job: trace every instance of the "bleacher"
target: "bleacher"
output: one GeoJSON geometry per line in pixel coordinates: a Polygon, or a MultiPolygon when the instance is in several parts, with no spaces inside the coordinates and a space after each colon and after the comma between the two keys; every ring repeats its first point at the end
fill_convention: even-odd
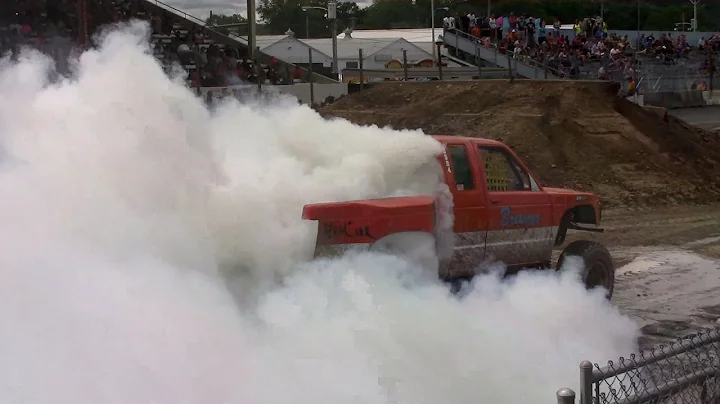
{"type": "MultiPolygon", "coordinates": [[[[257,52],[251,60],[246,43],[221,33],[198,20],[174,13],[145,0],[87,0],[89,38],[103,25],[134,18],[146,20],[152,28],[151,44],[154,54],[168,70],[176,62],[188,71],[188,84],[193,86],[212,87],[242,84],[264,84],[281,85],[305,81],[309,77],[306,70],[257,52]]],[[[34,47],[54,57],[60,66],[64,65],[72,49],[77,47],[84,36],[78,18],[74,0],[47,0],[42,3],[31,3],[24,0],[14,0],[9,3],[3,1],[0,17],[0,52],[16,54],[20,46],[34,47]]],[[[313,75],[315,82],[334,82],[325,76],[313,75]]]]}
{"type": "MultiPolygon", "coordinates": [[[[223,32],[197,18],[190,15],[157,0],[133,0],[141,3],[147,11],[156,15],[160,15],[165,19],[172,21],[172,32],[157,32],[164,37],[157,38],[167,42],[167,35],[181,36],[188,32],[203,32],[206,42],[199,45],[204,49],[214,45],[218,48],[222,46],[225,50],[232,49],[241,57],[248,54],[247,40],[237,35],[223,32]]],[[[307,79],[309,74],[306,70],[263,53],[256,49],[252,61],[246,61],[242,70],[255,69],[254,64],[263,67],[257,70],[261,80],[271,79],[281,84],[289,84],[307,79]]],[[[317,83],[333,83],[337,81],[317,73],[312,73],[312,80],[317,83]]],[[[187,65],[191,70],[193,65],[197,70],[197,63],[187,65]]]]}

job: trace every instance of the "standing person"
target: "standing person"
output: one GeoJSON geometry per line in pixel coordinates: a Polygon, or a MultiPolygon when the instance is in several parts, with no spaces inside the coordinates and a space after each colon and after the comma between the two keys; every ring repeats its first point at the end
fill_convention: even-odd
{"type": "Polygon", "coordinates": [[[526,33],[526,41],[527,47],[532,53],[536,47],[536,36],[535,38],[536,30],[535,20],[532,16],[527,20],[525,29],[526,33]]]}
{"type": "Polygon", "coordinates": [[[490,37],[493,42],[498,38],[497,31],[498,23],[497,25],[497,20],[494,15],[490,15],[488,19],[488,22],[490,30],[490,37]]]}
{"type": "Polygon", "coordinates": [[[505,36],[505,32],[509,32],[510,30],[509,18],[507,17],[501,16],[497,18],[498,34],[498,42],[502,41],[503,37],[505,36]]]}
{"type": "Polygon", "coordinates": [[[560,20],[556,17],[553,24],[554,35],[556,38],[560,36],[562,26],[560,20]]]}
{"type": "Polygon", "coordinates": [[[538,32],[538,45],[541,45],[546,41],[547,37],[547,33],[546,28],[545,21],[541,20],[540,19],[537,30],[538,32]]]}
{"type": "Polygon", "coordinates": [[[522,41],[526,38],[526,34],[527,20],[524,14],[517,19],[517,23],[516,30],[520,40],[522,41]]]}
{"type": "Polygon", "coordinates": [[[459,17],[461,23],[459,27],[460,30],[465,33],[470,33],[470,18],[466,15],[464,15],[459,17]]]}
{"type": "Polygon", "coordinates": [[[474,12],[471,12],[467,14],[468,22],[468,27],[471,29],[477,25],[477,18],[474,12]]]}
{"type": "MultiPolygon", "coordinates": [[[[454,30],[456,24],[454,16],[453,18],[449,13],[444,17],[443,22],[444,28],[450,31],[454,30]]],[[[436,38],[432,39],[435,40],[435,39],[436,38]]]]}

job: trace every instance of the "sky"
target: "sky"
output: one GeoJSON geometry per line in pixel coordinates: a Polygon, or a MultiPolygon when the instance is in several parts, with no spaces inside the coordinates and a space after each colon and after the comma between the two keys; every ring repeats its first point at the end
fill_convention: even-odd
{"type": "Polygon", "coordinates": [[[234,14],[239,13],[245,15],[246,13],[246,0],[165,0],[164,2],[189,14],[199,18],[204,19],[210,14],[210,11],[217,14],[234,14]]]}

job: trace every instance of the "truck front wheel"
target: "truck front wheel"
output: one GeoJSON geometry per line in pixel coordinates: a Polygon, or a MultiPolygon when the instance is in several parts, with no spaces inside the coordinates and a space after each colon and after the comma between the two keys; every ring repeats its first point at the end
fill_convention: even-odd
{"type": "Polygon", "coordinates": [[[606,295],[609,300],[612,296],[614,287],[615,275],[615,268],[610,254],[604,246],[596,242],[585,240],[579,240],[571,243],[565,248],[558,259],[557,270],[561,270],[567,257],[574,256],[580,257],[583,261],[582,276],[583,281],[588,289],[592,289],[596,287],[602,287],[607,291],[606,295]]]}

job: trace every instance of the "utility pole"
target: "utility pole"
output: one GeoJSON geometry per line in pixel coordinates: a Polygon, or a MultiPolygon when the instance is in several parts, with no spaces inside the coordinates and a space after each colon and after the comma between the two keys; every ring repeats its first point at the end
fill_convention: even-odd
{"type": "Polygon", "coordinates": [[[487,3],[487,18],[489,18],[491,14],[491,0],[488,0],[487,3]]]}
{"type": "MultiPolygon", "coordinates": [[[[432,38],[432,42],[435,43],[437,42],[437,39],[435,35],[435,11],[438,10],[444,10],[446,15],[450,8],[446,7],[440,7],[436,9],[434,6],[434,2],[435,1],[431,0],[431,5],[432,9],[431,11],[432,27],[431,32],[432,38]]],[[[433,60],[435,60],[437,55],[436,54],[435,47],[433,47],[433,60]]]]}
{"type": "Polygon", "coordinates": [[[636,51],[640,46],[640,0],[637,0],[637,20],[636,47],[635,45],[636,51]]]}
{"type": "Polygon", "coordinates": [[[604,0],[600,0],[601,4],[601,11],[600,16],[602,21],[605,22],[604,15],[604,0]]]}
{"type": "Polygon", "coordinates": [[[329,20],[331,20],[332,51],[333,64],[332,68],[332,72],[336,80],[339,80],[338,58],[337,49],[337,4],[334,0],[328,3],[327,15],[329,20]]]}
{"type": "Polygon", "coordinates": [[[693,32],[697,31],[698,18],[697,13],[697,4],[702,0],[690,0],[690,1],[693,5],[693,32]]]}
{"type": "Polygon", "coordinates": [[[431,32],[433,47],[432,45],[433,50],[432,54],[433,58],[434,61],[436,57],[435,45],[434,47],[434,45],[436,40],[435,33],[435,9],[434,4],[435,6],[434,0],[431,0],[431,32]]]}
{"type": "Polygon", "coordinates": [[[247,9],[248,31],[248,41],[249,55],[248,55],[252,60],[256,55],[257,51],[256,50],[256,4],[255,0],[247,0],[247,9]]]}
{"type": "MultiPolygon", "coordinates": [[[[317,6],[303,6],[302,9],[306,14],[307,19],[307,10],[312,9],[322,10],[326,12],[327,20],[330,21],[331,30],[332,52],[332,56],[333,60],[332,65],[332,72],[338,80],[339,78],[338,60],[337,49],[337,3],[331,0],[328,4],[328,8],[317,6]]],[[[307,28],[306,33],[309,37],[309,28],[307,28]]],[[[305,23],[309,25],[309,21],[305,23]]]]}

